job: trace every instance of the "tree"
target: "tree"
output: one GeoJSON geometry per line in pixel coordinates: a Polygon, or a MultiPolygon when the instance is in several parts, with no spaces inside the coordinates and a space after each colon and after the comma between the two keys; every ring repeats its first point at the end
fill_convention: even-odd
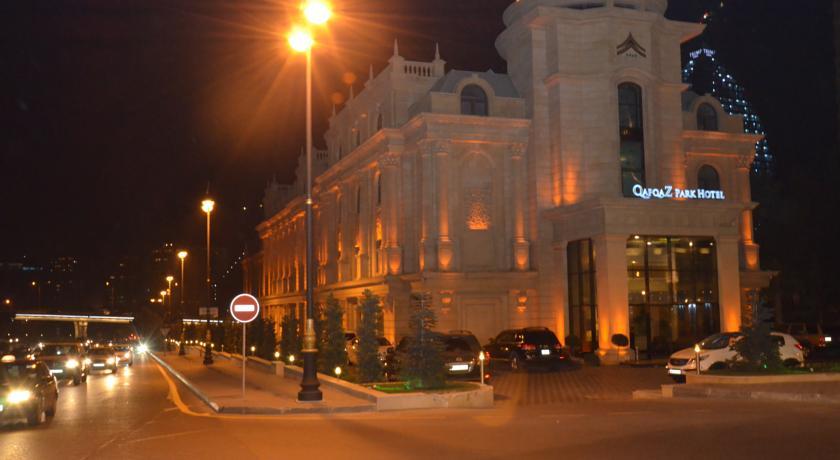
{"type": "Polygon", "coordinates": [[[301,345],[298,330],[298,319],[292,314],[284,316],[281,324],[282,328],[280,345],[283,358],[288,362],[290,356],[295,356],[298,360],[300,357],[300,351],[301,345]]]}
{"type": "Polygon", "coordinates": [[[361,306],[361,323],[358,332],[358,358],[359,378],[360,382],[374,382],[381,379],[383,371],[383,367],[378,354],[379,347],[377,329],[381,308],[379,298],[370,291],[364,290],[361,306]]]}
{"type": "Polygon", "coordinates": [[[343,326],[343,311],[337,300],[331,293],[327,300],[325,312],[325,324],[323,341],[321,344],[321,372],[328,374],[332,374],[335,367],[339,366],[344,367],[347,363],[347,358],[346,341],[343,326]]]}
{"type": "Polygon", "coordinates": [[[441,388],[445,386],[445,364],[442,354],[442,343],[439,335],[432,331],[436,325],[436,317],[431,308],[429,296],[421,294],[417,295],[413,294],[411,300],[413,310],[409,320],[409,327],[411,333],[406,360],[402,370],[402,377],[407,383],[410,388],[425,389],[441,388]]]}
{"type": "Polygon", "coordinates": [[[733,345],[741,358],[733,364],[739,368],[750,371],[776,370],[782,368],[782,363],[779,350],[779,343],[771,336],[773,312],[763,300],[753,308],[753,317],[751,322],[742,326],[741,331],[744,337],[733,345]]]}

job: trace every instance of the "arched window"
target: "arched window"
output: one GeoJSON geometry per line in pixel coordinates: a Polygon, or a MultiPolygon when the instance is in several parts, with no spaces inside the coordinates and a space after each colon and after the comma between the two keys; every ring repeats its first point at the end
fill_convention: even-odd
{"type": "Polygon", "coordinates": [[[377,207],[380,207],[382,203],[382,178],[381,174],[380,174],[376,176],[376,203],[377,207]]]}
{"type": "Polygon", "coordinates": [[[703,131],[718,131],[718,118],[717,113],[714,107],[707,103],[702,103],[697,110],[697,129],[703,131]]]}
{"type": "Polygon", "coordinates": [[[715,168],[709,165],[703,165],[699,170],[697,179],[698,187],[699,189],[708,190],[721,190],[720,176],[715,168]]]}
{"type": "Polygon", "coordinates": [[[343,149],[341,145],[339,145],[338,150],[338,157],[339,159],[343,158],[343,149]]]}
{"type": "Polygon", "coordinates": [[[640,86],[630,83],[624,83],[618,86],[620,146],[620,155],[622,186],[622,192],[624,197],[634,197],[633,187],[637,185],[645,186],[645,164],[642,90],[640,86]]]}
{"type": "Polygon", "coordinates": [[[488,116],[488,102],[486,93],[480,86],[473,84],[464,87],[461,93],[461,113],[467,115],[488,116]]]}
{"type": "Polygon", "coordinates": [[[358,147],[361,143],[361,133],[359,128],[354,128],[354,147],[358,147]]]}
{"type": "Polygon", "coordinates": [[[382,113],[379,113],[377,117],[376,124],[376,131],[382,130],[383,128],[383,117],[382,113]]]}

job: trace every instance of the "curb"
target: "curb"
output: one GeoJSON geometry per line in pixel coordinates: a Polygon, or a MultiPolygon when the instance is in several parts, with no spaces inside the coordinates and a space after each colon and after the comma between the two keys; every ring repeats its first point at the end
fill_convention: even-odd
{"type": "Polygon", "coordinates": [[[816,402],[830,404],[840,404],[840,398],[827,396],[816,393],[787,393],[764,391],[758,391],[731,389],[701,386],[691,387],[687,385],[673,385],[670,390],[673,398],[696,398],[736,400],[768,401],[781,402],[816,402]]]}
{"type": "Polygon", "coordinates": [[[343,406],[339,407],[321,406],[297,407],[282,407],[278,408],[268,407],[242,406],[221,406],[212,400],[204,393],[167,363],[158,357],[154,353],[150,352],[148,354],[169,373],[185,386],[205,404],[215,412],[221,414],[254,415],[275,415],[328,414],[339,414],[369,412],[375,411],[377,407],[373,404],[361,406],[343,406]]]}
{"type": "Polygon", "coordinates": [[[222,411],[221,407],[195,386],[181,374],[173,369],[170,365],[158,357],[152,352],[147,352],[151,357],[168,372],[190,390],[198,398],[215,412],[218,413],[222,411]]]}

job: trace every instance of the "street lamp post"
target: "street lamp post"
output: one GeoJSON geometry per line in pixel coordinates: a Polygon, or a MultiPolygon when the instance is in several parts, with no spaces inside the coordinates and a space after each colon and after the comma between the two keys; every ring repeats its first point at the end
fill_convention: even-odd
{"type": "Polygon", "coordinates": [[[185,316],[184,293],[185,288],[184,281],[184,270],[185,260],[188,255],[187,251],[183,250],[177,253],[177,255],[180,260],[180,284],[180,304],[181,322],[181,326],[179,346],[179,350],[178,354],[182,356],[186,354],[184,344],[185,332],[185,328],[183,320],[185,316]]]}
{"type": "MultiPolygon", "coordinates": [[[[297,52],[305,52],[306,56],[306,215],[305,227],[306,237],[305,277],[306,281],[306,301],[307,311],[302,352],[303,360],[303,373],[298,400],[303,401],[320,401],[324,398],[319,388],[320,384],[318,380],[315,361],[317,352],[315,340],[314,321],[315,310],[314,305],[313,228],[312,165],[312,47],[315,41],[308,29],[296,26],[288,37],[290,46],[297,52]]],[[[329,20],[332,13],[329,4],[319,0],[309,0],[302,6],[302,11],[307,21],[313,25],[323,25],[329,20]]]]}
{"type": "Polygon", "coordinates": [[[41,291],[41,287],[40,283],[36,281],[32,281],[31,284],[37,291],[37,299],[38,307],[42,307],[41,302],[42,304],[41,291]]]}
{"type": "Polygon", "coordinates": [[[207,264],[206,269],[207,297],[207,323],[205,341],[205,350],[203,364],[208,365],[213,364],[212,349],[211,345],[212,335],[210,327],[210,304],[212,303],[211,286],[211,262],[210,229],[210,217],[216,203],[210,199],[206,199],[202,201],[202,209],[206,214],[206,235],[207,249],[206,260],[207,264]]]}

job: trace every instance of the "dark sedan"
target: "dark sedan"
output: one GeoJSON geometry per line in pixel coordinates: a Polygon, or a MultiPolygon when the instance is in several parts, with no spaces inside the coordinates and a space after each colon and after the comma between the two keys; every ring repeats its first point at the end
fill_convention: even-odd
{"type": "Polygon", "coordinates": [[[25,419],[29,425],[38,425],[54,415],[57,407],[58,389],[57,381],[44,363],[31,360],[17,360],[12,356],[5,356],[0,363],[0,419],[6,420],[25,419]]]}
{"type": "Polygon", "coordinates": [[[53,343],[45,343],[41,349],[37,354],[36,358],[46,364],[50,373],[56,376],[60,380],[72,380],[74,386],[86,381],[89,370],[89,363],[84,349],[81,344],[69,342],[55,342],[53,343]]]}
{"type": "Polygon", "coordinates": [[[507,365],[513,371],[525,370],[538,367],[549,369],[556,369],[569,362],[569,356],[554,333],[546,327],[532,327],[530,328],[514,329],[502,331],[496,338],[491,339],[489,344],[484,347],[489,354],[491,363],[507,365]]]}
{"type": "MultiPolygon", "coordinates": [[[[480,357],[482,350],[478,341],[470,332],[458,331],[447,334],[441,333],[434,333],[434,339],[440,348],[444,363],[447,380],[481,380],[481,364],[480,357]]],[[[400,342],[394,352],[389,354],[386,360],[386,374],[389,379],[397,379],[401,372],[413,339],[412,337],[404,337],[400,342]]],[[[485,381],[490,379],[489,366],[485,371],[485,381]]]]}
{"type": "Polygon", "coordinates": [[[94,371],[99,371],[110,370],[112,373],[116,373],[118,369],[119,358],[115,349],[111,347],[92,348],[88,353],[88,359],[90,360],[91,370],[94,371]]]}

